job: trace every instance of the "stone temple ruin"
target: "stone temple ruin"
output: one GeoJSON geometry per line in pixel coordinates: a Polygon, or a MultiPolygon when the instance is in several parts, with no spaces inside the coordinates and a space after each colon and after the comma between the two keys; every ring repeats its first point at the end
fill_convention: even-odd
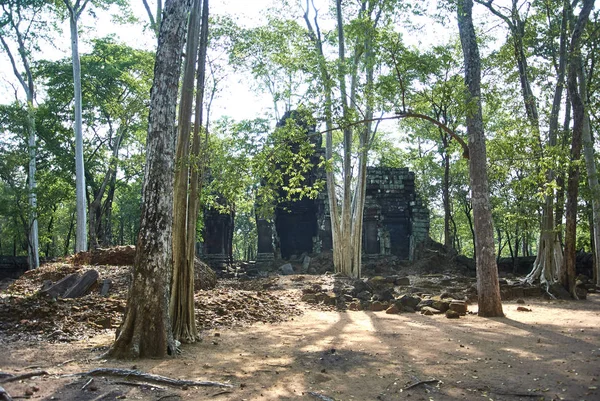
{"type": "MultiPolygon", "coordinates": [[[[395,256],[403,260],[414,260],[419,246],[427,240],[429,229],[429,212],[415,194],[414,173],[405,168],[369,167],[367,171],[367,184],[363,226],[363,253],[364,257],[395,256]]],[[[277,259],[289,260],[304,254],[315,254],[332,250],[331,229],[327,195],[324,190],[315,200],[305,198],[295,202],[285,202],[276,206],[274,219],[257,219],[258,242],[257,264],[265,264],[277,259]]]]}
{"type": "MultiPolygon", "coordinates": [[[[368,167],[365,205],[363,225],[363,253],[365,257],[395,256],[403,260],[414,260],[421,245],[428,239],[429,229],[429,212],[415,193],[414,173],[405,168],[375,167],[368,167]]],[[[269,264],[276,259],[288,260],[306,254],[318,254],[332,249],[331,223],[326,188],[314,199],[303,198],[295,201],[287,201],[276,205],[274,215],[269,218],[257,218],[258,247],[256,261],[259,266],[269,264]]],[[[323,168],[316,167],[324,153],[320,136],[313,136],[309,134],[308,139],[315,144],[315,152],[311,158],[312,170],[305,175],[305,184],[312,185],[318,180],[325,180],[325,172],[323,168]]],[[[288,112],[278,126],[282,125],[291,116],[288,112]]]]}
{"type": "MultiPolygon", "coordinates": [[[[402,260],[415,260],[418,256],[418,251],[429,237],[429,212],[415,193],[414,173],[405,168],[375,167],[367,167],[366,197],[363,224],[363,256],[368,259],[394,255],[402,260]]],[[[313,255],[332,250],[331,223],[326,187],[314,199],[304,198],[293,201],[286,201],[275,205],[273,215],[266,217],[257,216],[256,221],[258,241],[256,259],[257,268],[271,266],[276,259],[288,260],[299,258],[302,254],[313,255]]],[[[208,210],[204,212],[205,224],[205,241],[201,256],[208,264],[219,265],[232,261],[233,213],[221,214],[213,210],[208,210]]],[[[315,145],[315,151],[311,158],[312,169],[305,174],[305,184],[310,186],[319,180],[325,181],[325,170],[317,166],[325,152],[322,146],[321,137],[309,135],[307,139],[315,145]]],[[[282,126],[292,114],[288,112],[277,126],[282,126]]]]}

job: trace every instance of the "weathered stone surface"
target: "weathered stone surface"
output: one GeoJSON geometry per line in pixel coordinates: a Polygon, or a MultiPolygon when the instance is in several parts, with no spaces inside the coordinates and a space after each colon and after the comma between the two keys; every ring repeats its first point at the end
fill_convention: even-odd
{"type": "Polygon", "coordinates": [[[216,273],[210,266],[199,259],[195,257],[194,268],[194,287],[195,291],[212,289],[216,287],[217,279],[216,273]]]}
{"type": "Polygon", "coordinates": [[[410,281],[409,277],[400,277],[396,279],[395,284],[399,286],[408,286],[410,285],[410,281]]]}
{"type": "Polygon", "coordinates": [[[411,295],[405,294],[395,300],[398,302],[404,307],[409,307],[413,309],[414,310],[421,301],[421,298],[415,295],[411,295]]]}
{"type": "Polygon", "coordinates": [[[562,299],[564,300],[571,299],[571,295],[570,294],[560,283],[555,283],[551,285],[550,286],[548,290],[552,295],[558,299],[562,299]]]}
{"type": "Polygon", "coordinates": [[[386,310],[386,314],[397,314],[401,312],[402,311],[398,305],[397,304],[393,304],[387,309],[386,310]]]}
{"type": "Polygon", "coordinates": [[[357,301],[354,301],[348,304],[348,309],[352,311],[358,311],[362,310],[362,308],[361,303],[357,301]]]}
{"type": "Polygon", "coordinates": [[[356,294],[360,293],[364,291],[369,291],[370,289],[369,285],[362,279],[357,279],[352,283],[353,287],[352,293],[356,294]]]}
{"type": "Polygon", "coordinates": [[[308,272],[309,266],[310,268],[311,257],[307,255],[305,255],[302,262],[302,272],[304,273],[308,272]]]}
{"type": "Polygon", "coordinates": [[[454,300],[450,302],[448,310],[459,313],[459,314],[464,315],[467,313],[468,309],[467,305],[465,301],[454,300]]]}
{"type": "Polygon", "coordinates": [[[460,313],[456,311],[450,309],[445,312],[446,317],[450,319],[457,319],[460,317],[460,313]]]}
{"type": "Polygon", "coordinates": [[[425,306],[420,309],[422,313],[423,314],[427,315],[432,314],[439,314],[443,313],[443,312],[435,308],[429,306],[425,306]]]}
{"type": "Polygon", "coordinates": [[[102,296],[107,296],[108,292],[109,292],[112,281],[109,279],[104,279],[102,282],[100,294],[102,296]]]}
{"type": "Polygon", "coordinates": [[[86,294],[94,284],[96,284],[99,277],[98,271],[92,269],[87,271],[64,293],[63,298],[77,298],[82,296],[86,294]]]}
{"type": "Polygon", "coordinates": [[[384,303],[379,301],[375,301],[370,304],[369,309],[370,311],[377,312],[386,310],[387,306],[387,303],[384,303]]]}
{"type": "Polygon", "coordinates": [[[52,298],[56,298],[63,295],[65,292],[77,282],[79,278],[79,274],[74,273],[65,277],[59,281],[55,284],[45,290],[41,291],[41,293],[49,296],[52,298]]]}
{"type": "Polygon", "coordinates": [[[302,295],[301,299],[303,302],[312,303],[317,303],[317,299],[316,294],[312,293],[306,293],[302,295]]]}
{"type": "Polygon", "coordinates": [[[374,294],[372,299],[384,302],[390,301],[394,299],[394,293],[392,289],[386,289],[378,292],[374,294]]]}
{"type": "Polygon", "coordinates": [[[372,296],[372,294],[368,291],[362,291],[356,295],[356,298],[363,301],[370,301],[372,296]]]}
{"type": "Polygon", "coordinates": [[[291,275],[295,273],[295,272],[291,264],[289,263],[287,263],[279,267],[279,270],[281,274],[286,275],[291,275]]]}
{"type": "Polygon", "coordinates": [[[326,305],[335,305],[337,301],[337,297],[335,293],[333,292],[324,292],[316,294],[316,298],[317,302],[321,302],[326,305]]]}

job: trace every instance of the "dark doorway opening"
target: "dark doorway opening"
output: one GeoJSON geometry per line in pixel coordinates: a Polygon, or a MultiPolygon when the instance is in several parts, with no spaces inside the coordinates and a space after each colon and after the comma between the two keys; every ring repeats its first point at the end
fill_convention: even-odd
{"type": "Polygon", "coordinates": [[[303,253],[312,253],[313,249],[313,239],[317,234],[317,223],[316,208],[312,199],[305,199],[289,203],[284,206],[276,209],[276,227],[282,259],[288,259],[294,255],[299,256],[303,253]]]}

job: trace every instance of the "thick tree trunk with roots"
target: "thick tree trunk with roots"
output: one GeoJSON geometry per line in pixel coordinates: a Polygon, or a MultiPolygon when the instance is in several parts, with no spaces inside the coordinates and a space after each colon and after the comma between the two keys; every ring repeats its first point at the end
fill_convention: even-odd
{"type": "Polygon", "coordinates": [[[496,260],[494,256],[494,243],[491,208],[489,198],[486,151],[481,104],[481,82],[480,59],[472,17],[473,0],[458,0],[458,25],[464,57],[465,71],[465,82],[468,88],[466,99],[467,105],[467,115],[466,122],[469,141],[470,161],[469,165],[474,221],[476,248],[476,259],[478,294],[478,311],[479,316],[494,317],[503,316],[500,294],[496,260]]]}
{"type": "Polygon", "coordinates": [[[178,120],[177,163],[174,192],[173,250],[173,280],[172,284],[170,310],[173,326],[173,334],[175,338],[185,343],[193,343],[199,338],[195,322],[193,298],[194,279],[193,268],[194,270],[193,257],[190,265],[188,262],[188,236],[195,238],[195,232],[188,232],[188,215],[191,198],[196,194],[188,191],[189,187],[190,171],[194,166],[190,156],[191,119],[193,106],[195,69],[197,57],[200,23],[201,0],[194,0],[189,20],[186,44],[184,72],[178,120]]]}
{"type": "Polygon", "coordinates": [[[174,174],[174,146],[176,110],[181,63],[190,0],[171,0],[166,2],[158,42],[154,73],[154,81],[151,93],[147,147],[147,156],[142,197],[142,213],[135,257],[133,279],[129,293],[125,317],[115,342],[107,354],[118,358],[161,357],[174,354],[176,349],[171,330],[171,322],[169,314],[169,291],[172,267],[173,184],[174,174]]]}
{"type": "Polygon", "coordinates": [[[580,73],[581,63],[581,37],[591,11],[594,5],[594,0],[584,0],[581,11],[573,32],[569,51],[570,57],[567,82],[573,111],[573,128],[571,148],[571,161],[568,174],[567,187],[566,224],[565,235],[565,257],[559,277],[560,283],[570,292],[573,297],[578,298],[575,292],[576,232],[578,195],[579,179],[580,175],[579,162],[581,155],[583,132],[586,120],[586,113],[578,78],[583,78],[580,73]]]}

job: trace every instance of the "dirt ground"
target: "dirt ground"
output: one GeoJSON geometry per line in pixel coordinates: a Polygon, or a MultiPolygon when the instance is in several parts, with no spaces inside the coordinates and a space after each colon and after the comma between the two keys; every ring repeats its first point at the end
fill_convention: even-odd
{"type": "MultiPolygon", "coordinates": [[[[458,319],[448,319],[443,315],[426,316],[416,313],[390,314],[366,311],[340,311],[300,302],[301,293],[297,279],[283,277],[275,279],[270,294],[301,313],[290,314],[288,321],[205,329],[201,343],[182,346],[182,354],[175,358],[162,360],[117,361],[101,359],[114,337],[113,328],[72,342],[33,341],[0,335],[0,383],[13,397],[47,400],[240,400],[588,400],[600,400],[600,294],[589,294],[586,301],[551,301],[529,298],[523,306],[511,301],[504,303],[505,318],[482,318],[470,313],[458,319]],[[230,384],[231,388],[199,387],[171,387],[164,385],[135,385],[123,378],[109,377],[68,376],[100,367],[133,369],[180,379],[215,381],[230,384]],[[18,374],[45,370],[45,375],[2,384],[2,373],[18,374]],[[516,311],[519,306],[528,307],[529,312],[516,311]]],[[[308,280],[324,281],[323,276],[311,276],[308,280]]],[[[469,305],[469,312],[476,312],[476,305],[469,305]]]]}

